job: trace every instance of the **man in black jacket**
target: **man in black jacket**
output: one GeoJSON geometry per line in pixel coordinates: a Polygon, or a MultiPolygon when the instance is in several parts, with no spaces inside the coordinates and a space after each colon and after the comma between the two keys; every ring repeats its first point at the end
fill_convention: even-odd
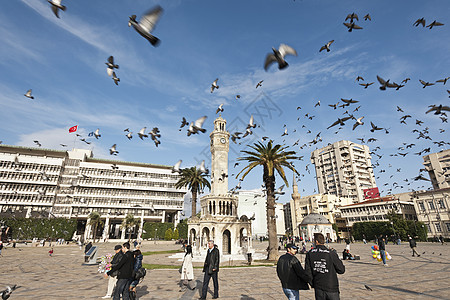
{"type": "Polygon", "coordinates": [[[305,269],[306,272],[312,280],[310,283],[315,290],[315,300],[339,300],[339,286],[337,274],[343,274],[345,271],[345,267],[335,251],[332,251],[325,247],[325,240],[323,234],[317,232],[314,236],[314,240],[316,247],[312,249],[306,254],[305,269]]]}
{"type": "MultiPolygon", "coordinates": [[[[101,298],[105,299],[110,299],[112,296],[117,280],[118,270],[112,272],[110,276],[109,275],[107,294],[101,298]]],[[[117,265],[121,260],[123,256],[122,247],[121,245],[116,245],[114,248],[115,254],[110,263],[111,264],[111,268],[117,265]]]]}
{"type": "Polygon", "coordinates": [[[295,256],[299,248],[293,244],[286,245],[287,253],[283,255],[278,259],[277,266],[277,275],[280,280],[282,285],[283,291],[289,300],[299,300],[299,290],[309,290],[308,282],[311,280],[302,267],[300,262],[295,256]]]}
{"type": "Polygon", "coordinates": [[[204,265],[203,272],[205,273],[203,283],[202,294],[199,299],[206,299],[209,282],[211,278],[211,276],[213,280],[214,290],[213,300],[218,298],[218,288],[219,290],[218,281],[218,276],[220,257],[219,251],[215,245],[213,239],[208,242],[208,250],[204,265]]]}
{"type": "Polygon", "coordinates": [[[130,251],[130,245],[127,241],[126,243],[124,243],[122,248],[123,254],[122,258],[117,265],[112,266],[111,270],[106,273],[105,276],[106,278],[106,274],[109,276],[118,270],[120,272],[117,276],[117,282],[115,287],[113,300],[120,300],[121,294],[123,300],[129,300],[129,291],[130,279],[132,278],[132,274],[134,266],[134,257],[133,252],[130,251]]]}
{"type": "Polygon", "coordinates": [[[413,251],[412,254],[413,258],[414,257],[416,253],[419,258],[420,256],[420,255],[416,250],[416,245],[417,247],[415,239],[408,235],[409,243],[410,247],[412,250],[413,251]]]}

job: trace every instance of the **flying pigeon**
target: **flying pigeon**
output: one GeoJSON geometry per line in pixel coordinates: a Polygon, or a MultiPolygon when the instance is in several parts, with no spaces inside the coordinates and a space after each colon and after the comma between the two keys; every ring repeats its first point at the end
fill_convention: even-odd
{"type": "Polygon", "coordinates": [[[375,82],[370,82],[372,83],[364,83],[366,84],[361,83],[358,85],[364,86],[365,90],[366,89],[375,82]]]}
{"type": "Polygon", "coordinates": [[[51,4],[51,8],[53,12],[57,18],[61,18],[59,16],[59,9],[63,10],[64,11],[66,10],[66,6],[62,5],[61,4],[61,0],[49,0],[47,1],[51,4]]]}
{"type": "Polygon", "coordinates": [[[146,131],[146,127],[143,127],[138,133],[139,138],[142,140],[143,140],[143,136],[144,137],[148,138],[148,135],[144,132],[146,131]]]}
{"type": "Polygon", "coordinates": [[[423,86],[424,89],[425,87],[434,85],[434,83],[426,82],[422,80],[419,79],[419,81],[423,86]]]}
{"type": "Polygon", "coordinates": [[[97,139],[102,136],[100,134],[99,132],[99,129],[97,129],[94,133],[95,138],[97,139]]]}
{"type": "Polygon", "coordinates": [[[107,66],[107,72],[108,76],[112,76],[113,74],[113,72],[115,68],[117,69],[120,67],[116,64],[114,64],[114,57],[112,56],[110,56],[107,63],[105,63],[107,66]]]}
{"type": "Polygon", "coordinates": [[[426,26],[427,28],[431,29],[435,26],[442,26],[445,24],[436,21],[435,19],[433,22],[426,26]]]}
{"type": "Polygon", "coordinates": [[[355,13],[350,13],[352,14],[348,14],[345,20],[346,22],[349,18],[350,20],[350,22],[353,23],[353,19],[357,19],[355,20],[359,21],[358,15],[355,13]]]}
{"type": "Polygon", "coordinates": [[[187,136],[189,136],[192,134],[198,134],[199,131],[203,133],[207,130],[202,128],[204,122],[207,118],[207,116],[203,116],[195,121],[196,122],[191,122],[189,126],[187,136]]]}
{"type": "Polygon", "coordinates": [[[182,161],[183,160],[179,160],[172,168],[172,173],[181,173],[181,169],[180,168],[182,161]]]}
{"type": "Polygon", "coordinates": [[[373,291],[372,288],[368,287],[370,286],[364,285],[365,288],[370,291],[373,291]]]}
{"type": "Polygon", "coordinates": [[[16,286],[18,285],[14,285],[13,287],[7,286],[6,289],[0,292],[1,299],[4,300],[9,299],[10,295],[11,297],[12,292],[18,288],[20,288],[16,286]]]}
{"type": "Polygon", "coordinates": [[[132,139],[132,132],[130,132],[125,136],[130,140],[132,139]]]}
{"type": "Polygon", "coordinates": [[[32,91],[32,89],[30,89],[26,92],[27,93],[23,95],[26,97],[32,99],[34,99],[34,96],[31,95],[32,91]]]}
{"type": "Polygon", "coordinates": [[[360,76],[357,76],[356,81],[362,80],[363,82],[364,80],[364,78],[360,76]]]}
{"type": "Polygon", "coordinates": [[[341,99],[344,103],[349,104],[358,103],[359,101],[351,99],[350,100],[346,99],[342,99],[341,97],[341,99]]]}
{"type": "Polygon", "coordinates": [[[320,104],[320,100],[313,106],[316,107],[322,105],[320,104]]]}
{"type": "Polygon", "coordinates": [[[367,13],[364,17],[364,20],[367,21],[367,20],[371,21],[371,16],[368,14],[367,13]]]}
{"type": "Polygon", "coordinates": [[[200,165],[199,169],[201,173],[209,174],[208,173],[210,172],[208,171],[210,170],[206,169],[205,164],[205,160],[203,160],[200,165]]]}
{"type": "Polygon", "coordinates": [[[43,146],[42,145],[39,141],[35,140],[33,142],[39,147],[43,146]]]}
{"type": "Polygon", "coordinates": [[[157,6],[148,11],[145,15],[140,18],[139,24],[136,20],[136,15],[132,15],[129,19],[128,25],[129,27],[133,26],[133,27],[139,34],[150,42],[153,46],[157,46],[160,42],[158,38],[151,34],[155,26],[158,21],[163,10],[161,6],[157,5],[157,6]]]}
{"type": "Polygon", "coordinates": [[[262,86],[263,80],[262,80],[258,82],[256,86],[256,88],[257,88],[262,86]]]}
{"type": "Polygon", "coordinates": [[[219,79],[217,77],[215,80],[211,85],[211,93],[215,92],[214,91],[214,89],[219,89],[219,85],[218,87],[217,83],[219,79]]]}
{"type": "Polygon", "coordinates": [[[189,121],[188,123],[185,117],[182,117],[182,119],[180,127],[179,131],[180,130],[181,132],[181,128],[183,128],[185,126],[189,125],[189,121]]]}
{"type": "Polygon", "coordinates": [[[334,126],[340,124],[338,125],[343,126],[345,125],[344,122],[352,118],[351,116],[343,118],[342,119],[340,118],[327,128],[328,129],[334,126]]]}
{"type": "Polygon", "coordinates": [[[220,104],[216,111],[216,114],[220,112],[223,112],[224,111],[223,106],[225,104],[221,103],[223,104],[220,104]]]}
{"type": "Polygon", "coordinates": [[[381,85],[380,88],[380,90],[386,90],[386,87],[392,88],[396,86],[394,85],[387,80],[387,81],[382,78],[381,77],[377,75],[377,79],[381,85]]]}
{"type": "Polygon", "coordinates": [[[417,20],[413,23],[413,26],[417,26],[416,27],[420,25],[423,25],[421,26],[425,27],[425,19],[423,18],[421,18],[417,20]]]}
{"type": "Polygon", "coordinates": [[[117,77],[115,72],[113,70],[112,74],[112,78],[115,84],[118,85],[118,82],[120,82],[120,78],[117,77]]]}
{"type": "Polygon", "coordinates": [[[283,190],[283,189],[285,186],[284,184],[281,186],[275,191],[274,192],[273,194],[275,195],[279,194],[277,195],[284,195],[285,193],[283,190]]]}
{"type": "Polygon", "coordinates": [[[447,78],[437,80],[436,82],[442,82],[445,86],[446,82],[450,79],[450,77],[445,77],[447,78]]]}
{"type": "Polygon", "coordinates": [[[115,144],[108,150],[110,151],[110,155],[117,155],[119,153],[116,149],[116,144],[115,144]]]}
{"type": "Polygon", "coordinates": [[[287,67],[288,63],[285,61],[284,57],[289,54],[292,55],[297,56],[297,53],[295,49],[289,46],[281,43],[278,50],[272,47],[272,49],[273,53],[269,53],[266,57],[264,68],[267,71],[269,67],[272,63],[277,62],[278,64],[278,68],[281,70],[287,67]]]}
{"type": "Polygon", "coordinates": [[[354,23],[344,23],[346,22],[342,23],[348,28],[349,28],[348,32],[352,32],[353,29],[363,29],[363,28],[359,26],[354,23]]]}
{"type": "Polygon", "coordinates": [[[377,130],[381,130],[384,128],[380,128],[375,125],[371,122],[371,127],[373,128],[369,130],[372,132],[373,132],[377,130]]]}
{"type": "Polygon", "coordinates": [[[241,98],[241,94],[240,96],[239,94],[235,96],[236,101],[237,100],[241,98]]]}
{"type": "Polygon", "coordinates": [[[448,106],[443,106],[442,104],[440,105],[431,105],[428,107],[432,107],[425,113],[428,114],[430,112],[435,111],[434,115],[442,114],[442,111],[450,111],[450,107],[448,106]]]}
{"type": "Polygon", "coordinates": [[[330,48],[331,44],[335,41],[333,40],[330,41],[326,44],[320,48],[319,52],[320,52],[324,50],[327,50],[325,51],[330,52],[330,48]]]}
{"type": "Polygon", "coordinates": [[[362,121],[362,120],[364,117],[365,116],[358,118],[353,126],[353,129],[351,130],[355,130],[356,127],[360,125],[362,125],[365,123],[363,122],[362,121]]]}
{"type": "Polygon", "coordinates": [[[255,128],[256,127],[256,123],[254,123],[254,118],[252,114],[249,121],[249,123],[247,125],[247,129],[251,128],[255,128]]]}

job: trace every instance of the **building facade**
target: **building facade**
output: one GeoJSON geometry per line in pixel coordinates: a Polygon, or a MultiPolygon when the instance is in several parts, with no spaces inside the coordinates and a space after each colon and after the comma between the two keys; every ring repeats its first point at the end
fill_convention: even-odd
{"type": "Polygon", "coordinates": [[[311,154],[311,161],[315,166],[319,194],[329,194],[341,197],[348,197],[352,199],[353,203],[364,201],[364,195],[363,190],[366,189],[376,187],[375,177],[374,177],[369,147],[365,145],[360,145],[346,140],[342,140],[329,145],[323,148],[315,150],[311,154]]]}
{"type": "Polygon", "coordinates": [[[432,238],[442,236],[447,239],[450,238],[450,188],[445,188],[443,189],[428,191],[417,191],[412,194],[414,204],[417,214],[418,220],[422,222],[427,226],[428,238],[432,238]]]}
{"type": "Polygon", "coordinates": [[[196,256],[202,256],[207,250],[207,244],[208,240],[213,240],[218,247],[222,256],[232,257],[235,259],[246,259],[246,254],[252,251],[252,226],[248,216],[244,215],[238,217],[239,202],[237,197],[228,192],[228,162],[229,140],[230,134],[226,130],[226,120],[219,116],[214,122],[214,130],[210,133],[211,167],[211,194],[201,197],[200,201],[201,209],[201,214],[200,218],[194,217],[188,220],[188,228],[189,242],[194,246],[196,256]]]}
{"type": "Polygon", "coordinates": [[[428,172],[432,183],[432,185],[435,190],[439,189],[448,188],[450,187],[450,150],[444,150],[437,153],[433,153],[423,156],[424,164],[425,168],[428,172]]]}
{"type": "Polygon", "coordinates": [[[410,201],[402,201],[392,196],[388,196],[369,200],[340,207],[340,217],[345,218],[347,222],[347,226],[351,227],[355,222],[376,221],[389,221],[387,214],[393,210],[407,220],[417,220],[416,212],[414,207],[414,203],[410,201]]]}
{"type": "Polygon", "coordinates": [[[96,159],[91,150],[75,149],[68,151],[59,151],[47,149],[0,145],[0,214],[4,216],[29,217],[60,217],[77,219],[77,236],[86,239],[93,238],[92,228],[88,224],[88,215],[92,212],[99,212],[104,225],[98,227],[97,236],[103,239],[124,239],[126,232],[119,227],[127,214],[131,214],[140,221],[140,225],[133,229],[132,237],[141,237],[144,222],[173,222],[175,226],[181,215],[186,189],[176,189],[174,185],[180,176],[172,173],[170,166],[152,164],[96,159]]]}

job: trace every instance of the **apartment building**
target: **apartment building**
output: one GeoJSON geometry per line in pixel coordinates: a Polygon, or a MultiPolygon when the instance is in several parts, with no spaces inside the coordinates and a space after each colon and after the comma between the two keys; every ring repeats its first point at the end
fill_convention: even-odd
{"type": "Polygon", "coordinates": [[[179,175],[171,173],[171,166],[132,162],[118,161],[94,158],[91,150],[75,149],[68,151],[60,151],[47,149],[0,145],[0,216],[33,217],[60,217],[77,219],[77,235],[86,239],[93,237],[92,230],[88,224],[88,215],[94,211],[99,213],[105,225],[98,227],[97,235],[105,239],[125,239],[125,231],[119,227],[127,214],[133,214],[141,223],[134,229],[132,237],[141,236],[144,222],[172,222],[176,224],[180,218],[187,189],[176,189],[174,185],[178,181],[179,175]]]}
{"type": "Polygon", "coordinates": [[[357,203],[364,200],[364,194],[362,190],[376,187],[375,177],[374,177],[369,147],[365,145],[360,145],[346,140],[342,140],[316,150],[311,153],[311,161],[315,166],[319,194],[328,194],[335,195],[339,197],[347,197],[351,198],[353,203],[357,203]]]}
{"type": "Polygon", "coordinates": [[[425,168],[428,172],[434,189],[436,190],[450,187],[450,150],[443,150],[437,153],[433,153],[423,156],[424,164],[425,168]]]}

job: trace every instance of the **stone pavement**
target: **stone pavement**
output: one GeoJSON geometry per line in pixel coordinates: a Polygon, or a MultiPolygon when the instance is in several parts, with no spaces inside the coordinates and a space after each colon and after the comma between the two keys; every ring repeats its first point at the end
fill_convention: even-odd
{"type": "MultiPolygon", "coordinates": [[[[412,257],[407,243],[397,246],[387,244],[387,250],[394,258],[389,262],[389,267],[384,267],[371,257],[371,244],[366,245],[358,243],[351,245],[351,253],[361,255],[361,261],[345,261],[346,273],[339,276],[342,299],[450,299],[450,246],[430,243],[419,243],[417,248],[422,257],[412,257]],[[370,286],[374,291],[366,291],[364,284],[370,286]]],[[[0,259],[0,287],[16,284],[22,286],[12,294],[11,299],[99,299],[106,294],[107,280],[97,273],[97,266],[83,266],[82,251],[75,245],[57,246],[53,257],[48,256],[48,247],[36,247],[5,248],[0,259]]],[[[222,268],[219,273],[220,299],[285,299],[274,267],[237,267],[233,268],[222,268]]],[[[179,292],[179,272],[175,269],[149,271],[145,279],[138,287],[138,299],[198,299],[200,290],[179,292]]],[[[176,260],[167,258],[171,254],[145,256],[144,263],[170,264],[179,265],[176,260]]],[[[178,249],[180,245],[168,244],[155,244],[148,242],[143,247],[142,251],[156,251],[178,249]]],[[[99,254],[111,253],[114,243],[100,244],[99,254]]],[[[203,276],[201,269],[194,269],[197,286],[200,287],[203,276]]],[[[313,290],[299,292],[302,299],[314,299],[313,290]]],[[[344,244],[332,244],[340,253],[344,248],[344,244]]],[[[267,244],[256,242],[254,246],[263,250],[267,244]]],[[[304,256],[298,255],[303,265],[304,256]]],[[[210,292],[208,299],[213,296],[210,292]]]]}

